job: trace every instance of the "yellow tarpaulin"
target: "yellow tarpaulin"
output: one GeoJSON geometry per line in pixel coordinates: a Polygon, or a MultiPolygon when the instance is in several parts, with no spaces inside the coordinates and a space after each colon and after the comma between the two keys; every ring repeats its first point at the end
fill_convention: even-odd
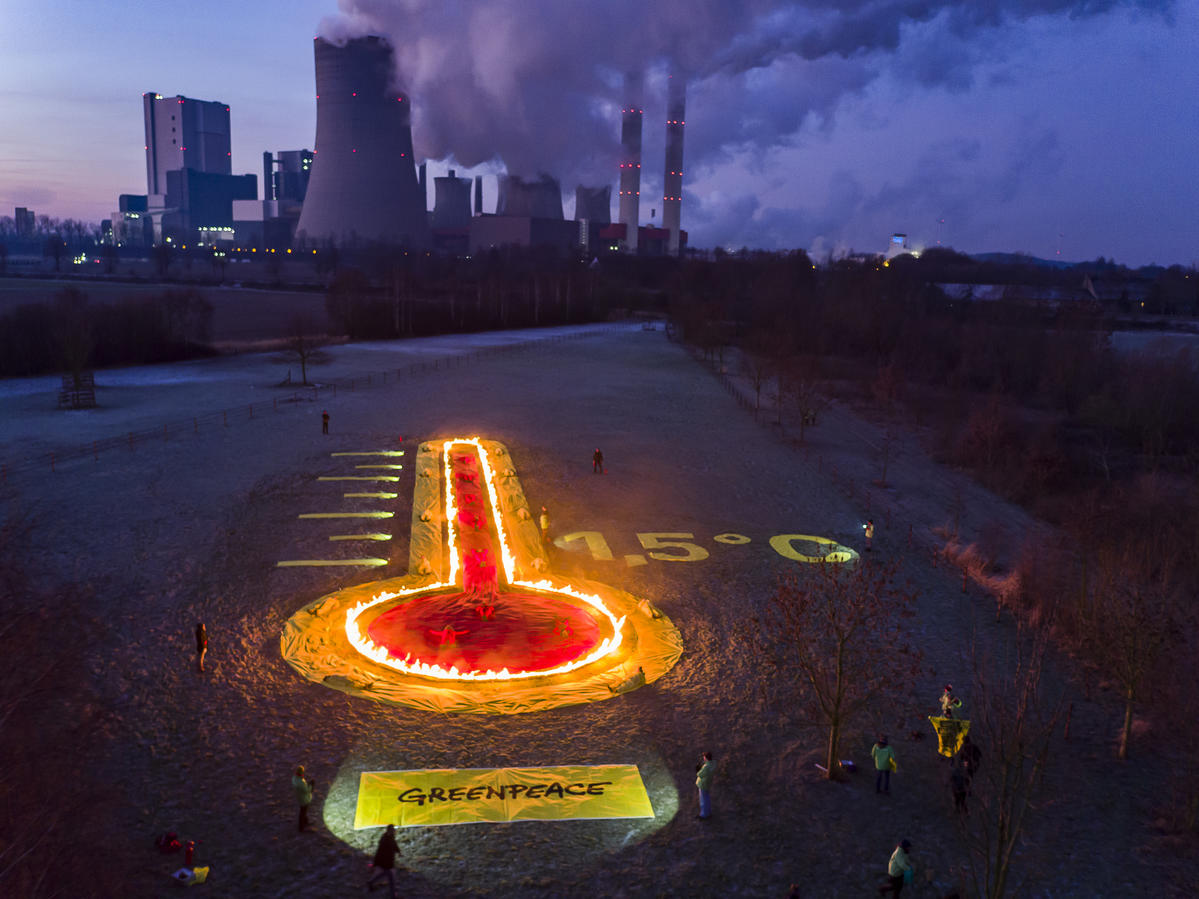
{"type": "Polygon", "coordinates": [[[654,818],[654,811],[636,765],[479,769],[436,769],[361,773],[354,828],[359,829],[395,824],[400,827],[539,820],[623,818],[654,818]]]}
{"type": "Polygon", "coordinates": [[[963,740],[970,728],[970,721],[959,719],[929,716],[929,719],[938,735],[938,753],[951,758],[959,751],[963,740]]]}

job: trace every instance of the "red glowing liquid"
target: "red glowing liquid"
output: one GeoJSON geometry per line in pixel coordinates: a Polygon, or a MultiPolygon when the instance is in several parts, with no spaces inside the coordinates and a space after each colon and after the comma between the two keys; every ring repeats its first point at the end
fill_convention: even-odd
{"type": "Polygon", "coordinates": [[[612,631],[610,621],[586,604],[556,593],[513,590],[501,582],[497,532],[478,456],[472,446],[452,453],[448,489],[453,490],[457,543],[462,587],[452,592],[419,596],[388,609],[368,624],[366,632],[373,644],[385,648],[393,658],[468,673],[500,672],[519,673],[551,670],[591,654],[612,631]]]}

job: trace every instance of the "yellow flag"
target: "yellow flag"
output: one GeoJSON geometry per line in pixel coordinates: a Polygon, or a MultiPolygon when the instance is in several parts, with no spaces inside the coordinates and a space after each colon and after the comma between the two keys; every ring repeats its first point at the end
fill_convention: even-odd
{"type": "Polygon", "coordinates": [[[970,720],[928,716],[938,736],[938,753],[951,758],[959,751],[963,740],[970,728],[970,720]]]}
{"type": "Polygon", "coordinates": [[[637,765],[610,765],[606,766],[478,769],[433,769],[400,771],[366,772],[361,773],[354,828],[359,829],[393,824],[400,827],[539,820],[655,817],[637,765]]]}

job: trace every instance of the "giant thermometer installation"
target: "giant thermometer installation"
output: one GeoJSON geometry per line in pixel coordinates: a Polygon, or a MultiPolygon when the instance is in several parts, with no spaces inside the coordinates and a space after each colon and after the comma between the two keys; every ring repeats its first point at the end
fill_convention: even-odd
{"type": "Polygon", "coordinates": [[[550,571],[541,538],[505,446],[472,436],[422,444],[417,461],[408,575],[346,588],[308,605],[288,621],[280,643],[285,660],[309,679],[354,695],[437,711],[516,713],[605,699],[663,676],[683,652],[680,634],[666,616],[647,601],[596,582],[560,580],[550,571]]]}

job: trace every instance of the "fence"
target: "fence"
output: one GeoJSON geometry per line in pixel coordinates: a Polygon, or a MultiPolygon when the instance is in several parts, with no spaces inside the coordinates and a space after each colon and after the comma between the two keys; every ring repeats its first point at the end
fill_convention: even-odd
{"type": "Polygon", "coordinates": [[[160,444],[173,438],[199,433],[201,428],[232,426],[280,411],[289,405],[307,400],[315,401],[323,395],[337,396],[338,391],[353,391],[401,383],[402,378],[451,369],[495,355],[528,351],[563,342],[616,331],[617,326],[485,348],[414,363],[393,369],[375,371],[294,391],[286,395],[191,417],[164,422],[161,426],[128,432],[118,436],[94,440],[87,444],[57,448],[52,451],[0,462],[0,484],[7,483],[9,478],[38,471],[56,472],[63,463],[89,459],[98,462],[101,455],[119,450],[133,452],[140,446],[160,444]]]}

